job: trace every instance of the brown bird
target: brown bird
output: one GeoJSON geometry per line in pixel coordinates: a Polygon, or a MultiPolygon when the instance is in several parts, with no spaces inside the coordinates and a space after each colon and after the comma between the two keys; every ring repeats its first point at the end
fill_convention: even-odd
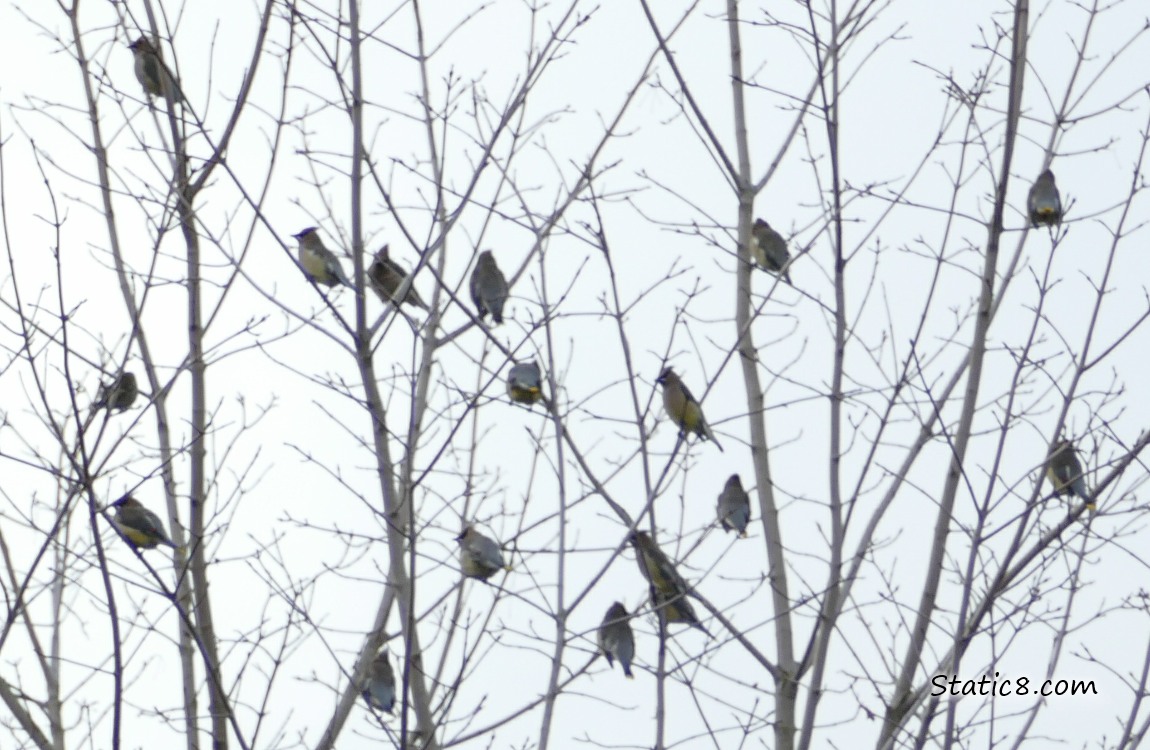
{"type": "Polygon", "coordinates": [[[345,273],[340,262],[334,253],[327,249],[319,235],[316,227],[309,227],[292,236],[298,240],[298,259],[306,277],[316,283],[332,287],[338,284],[353,288],[354,286],[345,273]]]}
{"type": "Polygon", "coordinates": [[[125,495],[110,506],[116,508],[116,512],[112,520],[113,524],[122,537],[134,548],[151,549],[162,543],[178,550],[177,545],[169,538],[159,517],[129,495],[125,495]]]}
{"type": "Polygon", "coordinates": [[[679,427],[681,435],[692,431],[704,440],[711,439],[722,452],[722,447],[707,424],[701,406],[677,375],[671,368],[667,366],[656,380],[662,387],[664,407],[667,414],[679,427]]]}
{"type": "Polygon", "coordinates": [[[671,561],[653,541],[646,532],[637,531],[630,536],[629,540],[635,548],[641,573],[649,581],[652,603],[661,616],[665,616],[668,623],[683,623],[697,628],[710,635],[695,615],[693,608],[687,598],[690,588],[686,582],[678,573],[671,561]]]}
{"type": "Polygon", "coordinates": [[[396,295],[401,285],[406,281],[408,274],[403,268],[389,257],[389,245],[384,245],[376,254],[372,263],[367,271],[368,283],[382,301],[394,303],[405,303],[427,311],[429,307],[424,303],[413,284],[408,290],[402,300],[397,300],[396,295]]]}
{"type": "Polygon", "coordinates": [[[711,635],[698,619],[690,602],[684,593],[667,594],[652,586],[651,595],[653,605],[661,617],[665,617],[668,624],[685,624],[700,630],[709,637],[711,635]]]}

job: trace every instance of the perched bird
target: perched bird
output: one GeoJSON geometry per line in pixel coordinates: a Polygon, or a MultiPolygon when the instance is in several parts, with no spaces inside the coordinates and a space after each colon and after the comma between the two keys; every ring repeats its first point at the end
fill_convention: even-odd
{"type": "Polygon", "coordinates": [[[332,287],[338,284],[353,287],[336,256],[324,246],[316,227],[309,227],[292,236],[298,239],[298,259],[307,278],[316,283],[332,287]]]}
{"type": "Polygon", "coordinates": [[[507,389],[509,396],[513,402],[531,405],[539,401],[542,397],[542,376],[538,364],[533,361],[528,363],[519,363],[514,365],[509,372],[507,379],[507,389]]]}
{"type": "Polygon", "coordinates": [[[493,540],[481,534],[469,525],[457,539],[460,543],[460,559],[462,570],[465,576],[485,580],[491,577],[501,569],[511,570],[510,566],[505,566],[504,558],[498,544],[493,540]]]}
{"type": "Polygon", "coordinates": [[[144,35],[129,45],[134,57],[134,74],[148,96],[165,98],[165,83],[169,87],[173,98],[178,102],[182,97],[178,87],[172,79],[162,60],[161,52],[144,35]]]}
{"type": "Polygon", "coordinates": [[[790,256],[785,239],[763,219],[756,219],[752,228],[751,256],[762,269],[777,275],[782,273],[782,278],[787,284],[791,284],[789,273],[782,271],[790,259],[790,256]]]}
{"type": "Polygon", "coordinates": [[[376,254],[374,259],[367,272],[368,283],[382,301],[396,303],[403,302],[424,310],[428,310],[427,306],[420,297],[414,286],[410,286],[403,299],[398,301],[395,297],[396,293],[407,278],[407,272],[389,257],[389,245],[384,245],[376,254]]]}
{"type": "Polygon", "coordinates": [[[685,624],[698,629],[708,636],[711,635],[698,619],[690,602],[684,593],[670,595],[652,586],[650,591],[653,604],[660,616],[665,618],[668,624],[685,624]]]}
{"type": "Polygon", "coordinates": [[[1028,194],[1027,205],[1029,217],[1033,227],[1043,223],[1050,226],[1059,224],[1062,216],[1062,207],[1059,192],[1055,183],[1055,177],[1051,170],[1047,169],[1036,179],[1028,194]]]}
{"type": "Polygon", "coordinates": [[[722,527],[726,531],[734,530],[744,539],[747,535],[746,529],[750,519],[750,503],[748,494],[744,491],[739,474],[732,474],[727,481],[723,490],[718,498],[717,509],[717,515],[722,527]]]}
{"type": "Polygon", "coordinates": [[[641,573],[649,581],[652,603],[662,617],[666,617],[667,623],[683,623],[696,627],[709,635],[694,613],[693,608],[687,598],[689,587],[685,580],[680,576],[672,563],[646,532],[636,531],[629,539],[635,549],[641,573]]]}
{"type": "Polygon", "coordinates": [[[396,698],[396,683],[388,652],[385,648],[379,652],[370,665],[365,686],[362,695],[370,707],[376,710],[388,713],[392,713],[396,698]]]}
{"type": "Polygon", "coordinates": [[[686,582],[682,579],[665,553],[657,546],[646,532],[636,531],[628,538],[636,551],[641,573],[651,585],[666,593],[685,592],[688,588],[686,582]]]}
{"type": "Polygon", "coordinates": [[[151,549],[162,544],[178,549],[168,536],[159,517],[129,495],[125,495],[111,505],[117,509],[112,522],[120,534],[133,548],[151,549]]]}
{"type": "Polygon", "coordinates": [[[136,377],[132,372],[124,371],[109,384],[101,384],[96,400],[92,406],[93,410],[105,407],[110,411],[123,411],[131,407],[138,396],[138,387],[136,377]]]}
{"type": "Polygon", "coordinates": [[[709,439],[714,441],[719,450],[724,451],[706,422],[701,406],[673,370],[669,367],[662,371],[656,382],[662,386],[664,407],[668,415],[679,427],[681,433],[694,432],[703,440],[709,439]]]}
{"type": "Polygon", "coordinates": [[[1046,474],[1054,489],[1056,495],[1076,496],[1085,502],[1088,509],[1092,511],[1096,510],[1096,505],[1090,498],[1085,484],[1082,466],[1075,449],[1070,441],[1063,439],[1056,443],[1046,465],[1046,474]]]}
{"type": "Polygon", "coordinates": [[[623,604],[615,601],[608,609],[597,634],[597,640],[599,648],[606,658],[610,666],[614,667],[614,659],[618,659],[625,676],[630,679],[634,678],[631,668],[635,648],[633,631],[629,623],[629,616],[623,604]]]}
{"type": "Polygon", "coordinates": [[[481,320],[490,312],[494,324],[503,323],[503,308],[509,294],[508,285],[491,252],[487,250],[480,253],[470,279],[470,293],[481,320]]]}

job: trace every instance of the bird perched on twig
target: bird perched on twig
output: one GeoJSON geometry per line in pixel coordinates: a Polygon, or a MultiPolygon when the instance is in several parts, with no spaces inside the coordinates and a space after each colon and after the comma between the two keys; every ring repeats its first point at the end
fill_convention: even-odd
{"type": "Polygon", "coordinates": [[[1086,507],[1093,512],[1097,507],[1090,497],[1084,479],[1083,469],[1076,450],[1069,440],[1064,439],[1056,443],[1048,459],[1046,466],[1047,477],[1053,486],[1056,495],[1076,496],[1086,503],[1086,507]]]}
{"type": "Polygon", "coordinates": [[[402,284],[406,281],[408,274],[402,267],[389,257],[389,245],[384,245],[376,254],[367,272],[368,282],[370,286],[385,303],[389,302],[397,304],[406,303],[426,311],[429,309],[420,296],[413,285],[409,287],[402,300],[397,300],[396,295],[402,284]]]}
{"type": "Polygon", "coordinates": [[[132,372],[124,371],[109,384],[101,384],[98,392],[96,401],[92,404],[92,409],[96,410],[107,406],[109,412],[114,411],[121,412],[131,407],[138,396],[138,387],[136,377],[132,372]]]}
{"type": "Polygon", "coordinates": [[[662,387],[663,400],[666,413],[679,428],[681,435],[692,431],[704,440],[711,439],[722,452],[722,447],[707,424],[701,406],[673,370],[667,366],[656,380],[662,387]]]}
{"type": "Polygon", "coordinates": [[[779,276],[788,284],[792,283],[788,272],[784,270],[790,260],[790,256],[785,239],[764,220],[756,219],[752,228],[751,256],[760,268],[779,276]]]}
{"type": "Polygon", "coordinates": [[[741,485],[741,480],[738,474],[732,474],[726,482],[724,489],[718,497],[717,510],[717,515],[722,527],[726,531],[734,530],[744,539],[747,535],[746,529],[750,519],[750,504],[749,497],[741,485]]]}
{"type": "Polygon", "coordinates": [[[292,236],[298,239],[298,258],[302,269],[309,280],[330,287],[341,284],[353,289],[353,285],[344,272],[340,262],[334,254],[326,248],[319,235],[316,227],[309,227],[292,236]]]}
{"type": "Polygon", "coordinates": [[[499,546],[496,542],[477,531],[472,526],[467,526],[463,532],[456,538],[460,543],[460,561],[464,576],[486,580],[502,569],[510,571],[511,567],[505,565],[503,556],[499,546]]]}
{"type": "Polygon", "coordinates": [[[628,679],[634,679],[631,666],[635,651],[634,636],[629,621],[629,616],[623,604],[615,601],[609,608],[597,632],[597,640],[600,650],[606,658],[610,666],[614,667],[614,659],[618,659],[623,672],[628,679]]]}
{"type": "Polygon", "coordinates": [[[117,509],[111,521],[119,533],[133,548],[150,549],[162,544],[179,549],[167,534],[159,517],[129,495],[125,495],[111,505],[117,509]]]}
{"type": "Polygon", "coordinates": [[[532,362],[515,364],[510,370],[507,377],[507,390],[510,398],[513,402],[531,405],[538,402],[542,397],[542,376],[538,363],[532,362]]]}
{"type": "Polygon", "coordinates": [[[1037,226],[1041,224],[1052,226],[1059,224],[1062,216],[1062,207],[1059,192],[1055,182],[1055,177],[1052,171],[1047,169],[1037,178],[1028,193],[1027,205],[1029,217],[1032,225],[1037,226]]]}
{"type": "Polygon", "coordinates": [[[362,695],[370,707],[376,710],[388,713],[392,713],[396,698],[396,680],[390,663],[388,651],[383,648],[373,660],[369,668],[366,682],[362,695]]]}
{"type": "Polygon", "coordinates": [[[494,324],[503,323],[503,309],[509,294],[508,284],[489,249],[480,253],[470,279],[470,293],[481,321],[490,312],[494,324]]]}
{"type": "Polygon", "coordinates": [[[630,536],[629,540],[635,548],[641,574],[649,581],[652,604],[661,617],[665,617],[668,623],[683,623],[699,629],[709,636],[710,634],[698,619],[687,597],[690,588],[686,582],[679,574],[670,560],[654,542],[646,532],[637,531],[630,536]]]}
{"type": "Polygon", "coordinates": [[[134,57],[134,74],[148,96],[152,97],[165,98],[165,87],[169,89],[174,100],[178,102],[182,100],[182,95],[179,87],[175,82],[163,62],[160,50],[149,41],[144,35],[129,45],[134,57]]]}

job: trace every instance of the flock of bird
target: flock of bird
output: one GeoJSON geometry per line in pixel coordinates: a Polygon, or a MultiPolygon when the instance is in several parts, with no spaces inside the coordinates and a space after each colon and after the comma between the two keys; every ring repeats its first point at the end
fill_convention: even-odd
{"type": "MultiPolygon", "coordinates": [[[[668,557],[644,531],[634,531],[627,539],[635,550],[641,574],[647,580],[652,607],[664,624],[683,623],[711,635],[698,619],[689,600],[690,588],[668,557]]],[[[723,449],[707,422],[700,403],[673,370],[667,366],[655,381],[661,386],[665,413],[679,427],[681,437],[691,432],[723,449]]],[[[166,533],[161,519],[127,494],[109,506],[116,508],[112,523],[120,535],[134,548],[151,549],[161,544],[179,549],[166,533]]],[[[495,324],[502,323],[509,290],[507,282],[490,250],[479,253],[468,287],[480,321],[489,315],[495,324]]],[[[411,282],[405,269],[390,258],[387,244],[376,253],[366,273],[368,285],[385,303],[406,304],[427,311],[428,307],[411,282]]],[[[299,266],[310,281],[330,288],[339,285],[354,287],[336,256],[324,244],[314,226],[297,232],[299,266]]],[[[599,648],[612,668],[617,658],[625,676],[633,679],[634,637],[629,621],[632,616],[620,602],[611,604],[596,634],[599,648]]],[[[468,524],[458,538],[463,576],[486,580],[501,570],[508,570],[499,544],[468,524]]],[[[143,36],[129,46],[135,56],[135,74],[147,95],[182,100],[182,95],[155,46],[143,36]]],[[[1076,495],[1095,509],[1086,487],[1081,463],[1072,444],[1064,439],[1055,444],[1045,468],[1056,495],[1076,495]]],[[[785,239],[763,219],[756,219],[751,230],[750,256],[755,264],[791,284],[789,269],[792,260],[785,239]]],[[[745,538],[750,518],[750,501],[738,474],[731,474],[717,500],[717,518],[722,528],[745,538]]],[[[1027,212],[1032,225],[1058,226],[1062,217],[1062,205],[1053,173],[1047,168],[1028,191],[1027,212]]],[[[395,702],[395,679],[386,648],[373,659],[362,692],[372,709],[391,712],[395,702]]],[[[536,362],[521,362],[512,365],[506,380],[510,400],[531,406],[542,399],[542,374],[536,362]]],[[[101,388],[93,407],[120,412],[131,407],[139,393],[135,375],[126,371],[101,388]]]]}

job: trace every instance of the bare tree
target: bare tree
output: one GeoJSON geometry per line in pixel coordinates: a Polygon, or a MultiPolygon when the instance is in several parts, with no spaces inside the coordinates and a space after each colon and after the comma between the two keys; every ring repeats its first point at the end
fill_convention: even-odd
{"type": "Polygon", "coordinates": [[[969,5],[956,17],[910,3],[515,3],[183,4],[144,0],[135,4],[55,4],[8,15],[28,36],[8,66],[25,90],[6,93],[0,185],[9,274],[3,289],[0,555],[7,612],[0,640],[6,747],[346,748],[363,746],[746,747],[1018,745],[1048,736],[1133,748],[1146,732],[1147,596],[1141,583],[1147,410],[1128,386],[1147,340],[1145,152],[1150,134],[1146,24],[1135,3],[969,5]],[[613,602],[624,604],[634,636],[633,682],[601,658],[597,633],[613,602]],[[751,521],[745,539],[723,509],[731,486],[748,488],[751,521]],[[155,513],[162,528],[129,528],[113,502],[128,495],[155,513]],[[480,252],[489,251],[508,287],[471,280],[480,252]],[[28,59],[43,62],[70,87],[35,89],[28,59]],[[1044,169],[1054,174],[1060,197],[1027,198],[1044,169]],[[1078,455],[1053,479],[1044,470],[1059,455],[1078,455]]]}

